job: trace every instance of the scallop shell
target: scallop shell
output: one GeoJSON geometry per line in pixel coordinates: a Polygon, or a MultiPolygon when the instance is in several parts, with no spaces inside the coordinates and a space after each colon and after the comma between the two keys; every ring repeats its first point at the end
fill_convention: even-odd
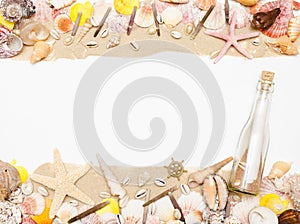
{"type": "Polygon", "coordinates": [[[300,210],[300,187],[299,189],[300,183],[300,175],[298,174],[294,174],[283,178],[282,185],[283,186],[279,186],[279,190],[280,190],[287,194],[290,198],[293,204],[294,208],[300,210]]]}
{"type": "Polygon", "coordinates": [[[73,28],[73,23],[69,16],[65,14],[61,14],[57,16],[54,20],[54,27],[58,32],[62,34],[65,33],[66,33],[72,30],[73,28]]]}
{"type": "Polygon", "coordinates": [[[200,193],[193,191],[189,193],[191,194],[185,195],[181,195],[178,199],[178,203],[182,210],[182,212],[184,216],[185,217],[191,213],[194,212],[199,211],[203,212],[205,210],[206,206],[206,205],[203,198],[200,193]]]}
{"type": "Polygon", "coordinates": [[[183,17],[182,13],[175,7],[169,7],[163,11],[161,15],[165,25],[169,28],[173,28],[174,27],[179,23],[182,21],[183,17]]]}
{"type": "Polygon", "coordinates": [[[32,17],[34,21],[38,21],[44,23],[49,22],[53,20],[52,14],[52,10],[49,6],[45,0],[35,0],[34,3],[36,12],[33,17],[32,17]]]}
{"type": "Polygon", "coordinates": [[[279,224],[299,224],[300,222],[300,211],[293,209],[289,209],[287,210],[278,216],[278,218],[279,224]]]}
{"type": "Polygon", "coordinates": [[[267,177],[264,177],[261,182],[259,193],[260,196],[263,196],[267,194],[273,193],[277,194],[281,197],[285,196],[284,195],[284,193],[277,188],[274,181],[267,177]]]}
{"type": "Polygon", "coordinates": [[[66,202],[64,202],[60,207],[57,212],[56,215],[59,219],[61,222],[66,223],[67,223],[69,219],[77,215],[78,213],[78,212],[77,208],[73,206],[66,202]]]}
{"type": "Polygon", "coordinates": [[[287,34],[292,42],[295,42],[298,38],[300,35],[300,16],[296,16],[298,17],[291,18],[291,20],[289,21],[287,34]]]}
{"type": "Polygon", "coordinates": [[[202,223],[203,219],[203,213],[201,211],[197,210],[195,211],[194,211],[188,214],[185,218],[186,224],[198,224],[202,223]]]}
{"type": "Polygon", "coordinates": [[[24,224],[36,224],[36,222],[29,216],[23,216],[22,221],[21,223],[24,224]]]}
{"type": "Polygon", "coordinates": [[[38,193],[34,193],[29,196],[26,196],[20,206],[21,209],[24,214],[33,215],[39,215],[44,211],[45,207],[45,200],[42,195],[41,195],[38,193]]]}
{"type": "Polygon", "coordinates": [[[202,10],[208,10],[210,7],[211,6],[216,4],[216,0],[196,0],[195,2],[195,6],[201,9],[202,10]]]}
{"type": "Polygon", "coordinates": [[[24,44],[24,45],[28,45],[31,46],[35,44],[38,41],[46,40],[49,36],[50,33],[47,27],[46,27],[42,24],[39,22],[32,21],[25,24],[25,25],[21,27],[20,36],[24,44]]]}
{"type": "MultiPolygon", "coordinates": [[[[8,163],[4,162],[0,160],[0,201],[3,200],[5,200],[10,194],[13,191],[17,188],[20,183],[20,178],[17,169],[8,163]]],[[[5,44],[1,44],[0,47],[0,57],[7,55],[8,52],[2,51],[2,46],[5,44]]],[[[3,37],[1,31],[4,30],[0,28],[0,41],[1,43],[2,38],[3,37]]]]}
{"type": "Polygon", "coordinates": [[[249,224],[249,221],[248,216],[250,211],[254,208],[259,206],[259,199],[256,197],[252,197],[252,196],[250,197],[243,197],[243,200],[235,205],[232,210],[232,216],[234,216],[236,217],[240,220],[242,224],[249,224]]]}
{"type": "MultiPolygon", "coordinates": [[[[173,214],[174,208],[169,198],[169,197],[166,196],[156,201],[156,210],[155,215],[159,217],[159,219],[163,222],[167,222],[169,220],[174,220],[173,214]]],[[[179,204],[179,199],[178,202],[179,204]]]]}
{"type": "MultiPolygon", "coordinates": [[[[100,223],[111,224],[117,224],[116,215],[110,212],[107,212],[101,215],[100,216],[100,223]]],[[[88,224],[90,224],[89,222],[88,224]]]]}
{"type": "MultiPolygon", "coordinates": [[[[290,169],[292,164],[291,162],[278,161],[274,163],[270,172],[268,176],[268,177],[272,179],[275,178],[280,178],[287,173],[290,169]]],[[[300,23],[299,24],[299,32],[300,30],[300,23]]],[[[298,21],[300,22],[300,20],[298,21]]]]}
{"type": "Polygon", "coordinates": [[[141,223],[141,222],[143,218],[143,213],[144,209],[143,207],[144,201],[141,200],[131,199],[128,203],[126,207],[121,210],[121,213],[124,219],[125,219],[125,223],[132,223],[130,224],[137,223],[141,223]]]}
{"type": "Polygon", "coordinates": [[[115,14],[117,15],[110,15],[107,19],[107,26],[109,30],[109,32],[119,34],[126,31],[128,24],[128,19],[127,17],[120,14],[115,14]]]}
{"type": "Polygon", "coordinates": [[[181,11],[183,17],[182,22],[184,24],[193,23],[196,19],[201,17],[203,13],[199,8],[195,7],[194,6],[192,2],[191,2],[187,4],[181,4],[176,7],[181,11]]]}
{"type": "Polygon", "coordinates": [[[141,7],[141,8],[137,10],[136,15],[134,20],[135,24],[141,27],[145,28],[149,27],[154,24],[154,19],[152,9],[153,8],[149,5],[147,4],[141,7]]]}
{"type": "Polygon", "coordinates": [[[225,207],[227,202],[228,196],[228,191],[226,182],[221,176],[214,174],[216,175],[210,175],[205,178],[203,184],[203,195],[207,205],[210,209],[215,211],[218,210],[223,210],[225,207]]]}
{"type": "MultiPolygon", "coordinates": [[[[86,216],[80,220],[81,222],[81,224],[101,224],[101,220],[99,216],[99,215],[95,214],[97,213],[93,213],[89,215],[87,216],[86,216]]],[[[85,205],[80,207],[78,213],[81,213],[89,209],[91,207],[89,206],[85,205]]]]}
{"type": "Polygon", "coordinates": [[[214,8],[209,16],[203,25],[205,28],[210,29],[216,30],[220,29],[224,27],[226,22],[225,19],[225,13],[223,7],[223,6],[221,3],[217,2],[214,8]]]}
{"type": "Polygon", "coordinates": [[[55,9],[60,9],[68,6],[74,3],[75,2],[77,1],[75,0],[46,0],[48,4],[52,6],[55,9]]]}
{"type": "Polygon", "coordinates": [[[242,6],[240,3],[232,2],[230,3],[230,7],[231,5],[229,13],[230,19],[231,21],[234,11],[236,14],[236,23],[235,28],[243,28],[247,26],[249,24],[249,20],[250,16],[249,10],[246,9],[246,7],[242,6]]]}
{"type": "Polygon", "coordinates": [[[265,207],[259,206],[261,207],[257,207],[251,210],[249,214],[249,223],[252,224],[278,224],[278,220],[276,214],[269,209],[265,207]]]}

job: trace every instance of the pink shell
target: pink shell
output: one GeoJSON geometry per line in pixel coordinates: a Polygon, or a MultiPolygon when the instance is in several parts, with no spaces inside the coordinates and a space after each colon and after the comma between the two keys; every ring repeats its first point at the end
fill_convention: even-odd
{"type": "Polygon", "coordinates": [[[198,8],[194,7],[192,3],[187,3],[189,4],[180,4],[176,7],[181,11],[182,15],[182,22],[183,24],[192,23],[198,18],[201,16],[201,10],[198,8]]]}
{"type": "Polygon", "coordinates": [[[249,14],[249,12],[245,7],[238,3],[231,3],[230,16],[230,21],[232,17],[234,10],[236,13],[236,23],[235,28],[242,28],[246,27],[249,23],[250,12],[249,14]]]}
{"type": "Polygon", "coordinates": [[[254,14],[258,12],[265,12],[270,11],[276,8],[280,8],[281,12],[277,18],[276,19],[274,23],[269,29],[263,31],[261,32],[268,36],[274,38],[278,38],[287,34],[288,27],[289,21],[293,16],[293,0],[283,0],[269,1],[261,0],[263,1],[259,1],[256,5],[251,8],[251,14],[254,14]]]}
{"type": "Polygon", "coordinates": [[[41,195],[38,193],[34,193],[29,196],[25,197],[24,200],[20,206],[21,209],[24,214],[33,215],[39,215],[44,211],[45,207],[45,200],[42,195],[41,195]]]}
{"type": "MultiPolygon", "coordinates": [[[[99,215],[95,214],[97,213],[93,213],[85,217],[80,220],[81,222],[81,224],[88,224],[92,223],[95,224],[99,224],[101,223],[101,219],[100,219],[99,215]]],[[[85,205],[81,207],[80,208],[78,212],[79,213],[81,213],[89,209],[90,208],[92,207],[90,206],[85,205]]]]}
{"type": "Polygon", "coordinates": [[[46,22],[52,21],[52,15],[51,17],[52,11],[52,10],[49,5],[50,4],[47,4],[45,0],[35,0],[35,2],[34,4],[36,8],[36,12],[34,16],[33,15],[33,20],[38,21],[43,23],[46,22]]]}
{"type": "Polygon", "coordinates": [[[217,1],[215,0],[196,0],[195,2],[195,6],[201,9],[202,10],[207,10],[211,7],[209,6],[215,5],[217,1]]]}
{"type": "Polygon", "coordinates": [[[279,190],[275,185],[274,181],[268,178],[269,177],[264,177],[262,180],[260,187],[260,189],[259,193],[261,196],[272,193],[279,195],[280,197],[284,197],[285,194],[283,192],[279,191],[279,190]]]}

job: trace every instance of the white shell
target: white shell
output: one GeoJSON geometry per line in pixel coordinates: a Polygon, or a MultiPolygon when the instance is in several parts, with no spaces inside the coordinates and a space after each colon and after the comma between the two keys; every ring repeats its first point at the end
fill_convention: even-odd
{"type": "Polygon", "coordinates": [[[253,45],[255,46],[259,46],[261,43],[259,38],[255,38],[252,42],[253,45]]]}
{"type": "Polygon", "coordinates": [[[181,184],[180,187],[181,192],[185,195],[188,195],[190,193],[190,189],[188,185],[184,184],[181,184]]]}
{"type": "Polygon", "coordinates": [[[163,187],[166,185],[166,181],[164,179],[160,178],[156,178],[154,182],[156,186],[163,187]]]}
{"type": "Polygon", "coordinates": [[[182,21],[183,16],[181,12],[178,8],[174,7],[168,7],[163,11],[161,15],[164,22],[167,27],[170,28],[174,27],[182,21]]]}
{"type": "Polygon", "coordinates": [[[181,214],[179,210],[178,209],[174,209],[173,214],[174,218],[177,220],[179,220],[181,218],[181,214]]]}
{"type": "Polygon", "coordinates": [[[99,196],[102,198],[107,199],[105,198],[110,198],[111,196],[112,195],[108,192],[102,191],[104,192],[100,192],[99,196]]]}
{"type": "Polygon", "coordinates": [[[121,214],[117,214],[116,217],[117,224],[124,224],[125,223],[125,219],[124,218],[121,214]]]}
{"type": "Polygon", "coordinates": [[[150,27],[148,30],[148,34],[153,35],[156,33],[156,28],[154,27],[150,27]]]}
{"type": "Polygon", "coordinates": [[[131,48],[135,51],[139,51],[140,47],[138,43],[136,42],[130,42],[130,44],[131,48]]]}
{"type": "Polygon", "coordinates": [[[278,224],[278,219],[275,213],[271,210],[269,208],[260,206],[261,207],[257,207],[251,210],[249,214],[249,223],[252,224],[278,224]]]}
{"type": "Polygon", "coordinates": [[[72,36],[69,36],[65,37],[65,38],[63,42],[66,46],[68,46],[72,44],[74,40],[74,37],[72,36]]]}
{"type": "Polygon", "coordinates": [[[91,24],[95,27],[97,27],[99,24],[99,20],[94,16],[93,15],[90,19],[91,24]]]}
{"type": "Polygon", "coordinates": [[[170,35],[171,33],[171,36],[175,39],[180,39],[182,36],[180,32],[178,31],[171,31],[170,35]]]}
{"type": "Polygon", "coordinates": [[[51,29],[53,30],[50,30],[50,34],[55,40],[59,40],[61,37],[61,36],[55,29],[51,29]]]}
{"type": "Polygon", "coordinates": [[[222,4],[218,2],[217,1],[216,5],[207,19],[203,25],[205,28],[209,29],[218,30],[224,27],[226,22],[225,19],[225,12],[223,8],[223,4],[222,4]]]}
{"type": "Polygon", "coordinates": [[[126,196],[119,200],[119,204],[120,208],[122,208],[126,207],[127,203],[128,205],[129,200],[129,196],[127,194],[126,196]]]}
{"type": "Polygon", "coordinates": [[[155,203],[151,203],[148,207],[148,215],[154,215],[156,211],[156,204],[155,203]]]}
{"type": "Polygon", "coordinates": [[[138,191],[135,196],[136,199],[141,199],[145,197],[147,195],[148,191],[147,189],[142,189],[138,191]]]}
{"type": "Polygon", "coordinates": [[[126,186],[130,183],[131,179],[129,177],[125,177],[121,183],[123,186],[126,186]]]}
{"type": "Polygon", "coordinates": [[[100,37],[103,38],[107,37],[109,32],[107,28],[105,29],[102,31],[101,30],[100,37]]]}
{"type": "Polygon", "coordinates": [[[147,4],[144,5],[136,11],[136,15],[134,21],[136,25],[141,27],[146,28],[154,24],[154,19],[151,6],[147,4]]]}
{"type": "Polygon", "coordinates": [[[76,207],[80,204],[79,203],[78,201],[73,199],[74,200],[70,200],[69,203],[71,205],[75,207],[76,207]]]}
{"type": "Polygon", "coordinates": [[[97,48],[98,47],[98,43],[95,41],[88,41],[90,42],[86,43],[86,46],[89,48],[97,48]]]}
{"type": "Polygon", "coordinates": [[[185,29],[185,33],[186,35],[190,35],[194,30],[195,26],[193,25],[195,24],[190,23],[186,24],[185,29]]]}
{"type": "Polygon", "coordinates": [[[26,182],[21,185],[21,189],[23,193],[23,194],[28,195],[32,194],[33,190],[33,185],[31,181],[29,180],[26,181],[26,182]]]}
{"type": "Polygon", "coordinates": [[[37,190],[42,196],[47,197],[49,194],[47,190],[47,189],[42,186],[39,186],[37,189],[37,190]]]}

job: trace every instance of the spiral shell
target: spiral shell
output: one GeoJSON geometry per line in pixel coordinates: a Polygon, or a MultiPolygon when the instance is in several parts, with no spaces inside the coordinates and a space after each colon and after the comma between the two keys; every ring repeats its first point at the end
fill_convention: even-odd
{"type": "MultiPolygon", "coordinates": [[[[290,161],[290,163],[282,161],[278,161],[274,163],[270,172],[269,177],[269,178],[273,179],[274,178],[280,178],[290,170],[291,166],[292,163],[290,161]]],[[[300,29],[300,25],[299,23],[299,27],[300,29]]]]}
{"type": "Polygon", "coordinates": [[[22,26],[20,36],[24,44],[24,45],[28,45],[31,46],[35,44],[35,42],[45,40],[49,37],[50,33],[48,29],[42,24],[41,23],[32,21],[27,23],[22,26]]]}
{"type": "Polygon", "coordinates": [[[3,0],[1,1],[0,2],[0,9],[5,19],[12,22],[16,22],[20,21],[22,17],[27,18],[28,18],[35,13],[35,6],[34,6],[32,1],[28,0],[3,0]]]}
{"type": "Polygon", "coordinates": [[[298,16],[293,18],[289,21],[287,34],[291,41],[294,42],[297,40],[300,35],[300,16],[298,16]]]}

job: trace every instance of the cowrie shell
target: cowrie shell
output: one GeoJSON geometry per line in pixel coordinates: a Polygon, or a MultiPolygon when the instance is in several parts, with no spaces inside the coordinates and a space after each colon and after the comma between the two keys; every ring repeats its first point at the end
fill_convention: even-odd
{"type": "Polygon", "coordinates": [[[37,190],[42,196],[47,197],[49,194],[47,190],[45,190],[47,189],[41,186],[39,186],[37,190]]]}
{"type": "Polygon", "coordinates": [[[162,187],[166,185],[166,181],[160,178],[156,178],[154,182],[156,186],[162,187]]]}
{"type": "Polygon", "coordinates": [[[142,189],[138,191],[135,196],[136,199],[140,199],[145,197],[147,195],[148,191],[147,189],[142,189]]]}
{"type": "Polygon", "coordinates": [[[100,192],[99,196],[102,198],[107,199],[105,198],[110,198],[111,196],[112,195],[108,192],[102,191],[104,192],[100,192]]]}
{"type": "Polygon", "coordinates": [[[188,195],[190,193],[190,189],[188,185],[184,184],[181,184],[180,187],[181,191],[184,195],[188,195]]]}

